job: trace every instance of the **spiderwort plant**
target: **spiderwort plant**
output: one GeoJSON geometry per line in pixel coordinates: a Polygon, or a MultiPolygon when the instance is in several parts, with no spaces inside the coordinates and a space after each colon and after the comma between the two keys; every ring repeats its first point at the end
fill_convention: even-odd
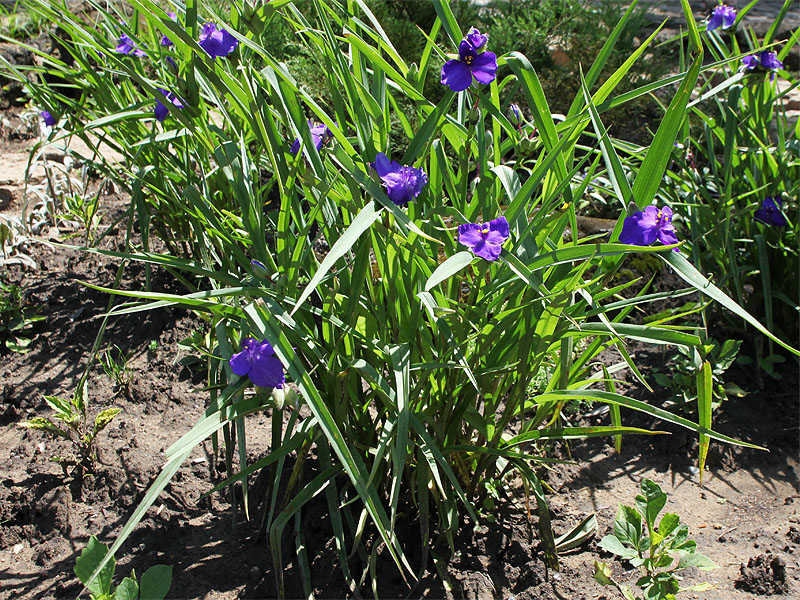
{"type": "MultiPolygon", "coordinates": [[[[567,239],[568,215],[557,210],[570,194],[569,173],[584,170],[578,139],[589,124],[580,114],[588,102],[576,97],[572,131],[553,120],[545,98],[527,105],[543,132],[533,172],[515,160],[498,99],[482,93],[468,127],[458,120],[467,104],[462,94],[457,115],[449,93],[438,107],[412,79],[412,69],[356,2],[342,3],[343,17],[327,12],[325,3],[315,2],[307,14],[289,1],[268,14],[284,17],[305,52],[324,60],[326,104],[321,106],[303,88],[303,75],[257,44],[242,44],[238,68],[225,63],[202,66],[198,110],[186,115],[191,134],[162,141],[153,137],[146,119],[102,119],[116,113],[97,97],[115,98],[120,108],[142,93],[138,81],[124,72],[113,84],[85,74],[83,102],[69,107],[86,112],[125,153],[125,174],[137,170],[152,205],[144,206],[170,252],[164,262],[213,294],[168,298],[207,313],[214,325],[207,334],[208,386],[215,399],[202,421],[238,441],[241,456],[247,456],[246,414],[266,407],[244,388],[284,383],[282,359],[298,348],[288,367],[303,397],[306,412],[274,413],[272,490],[287,489],[280,462],[292,452],[300,469],[311,452],[318,458],[319,475],[307,479],[300,470],[286,501],[276,500],[266,520],[280,596],[284,524],[297,518],[299,560],[307,559],[302,525],[308,518],[307,498],[327,500],[331,521],[342,574],[350,591],[362,586],[351,566],[363,556],[365,573],[382,550],[406,573],[424,568],[434,535],[400,544],[393,533],[404,513],[399,499],[407,493],[426,530],[452,543],[465,514],[475,520],[487,480],[500,479],[506,468],[518,471],[536,495],[542,541],[550,565],[558,561],[544,493],[533,467],[548,448],[537,440],[585,435],[578,430],[551,429],[565,401],[589,398],[664,415],[615,393],[597,391],[591,365],[598,353],[612,345],[627,353],[615,328],[660,344],[700,344],[693,332],[624,322],[629,308],[650,298],[636,298],[621,309],[606,309],[606,270],[600,257],[622,258],[634,250],[620,245],[567,239]],[[281,132],[296,128],[298,114],[320,114],[328,105],[334,111],[324,122],[346,123],[349,131],[324,161],[313,160],[300,176],[281,132]],[[387,192],[411,201],[425,176],[430,181],[411,212],[381,200],[387,192]],[[409,148],[396,165],[376,154],[392,140],[409,148]],[[256,333],[234,351],[229,345],[242,329],[256,333]],[[199,120],[212,111],[224,121],[213,129],[199,120]],[[353,535],[359,521],[378,535],[353,535]],[[453,223],[464,223],[462,244],[452,231],[453,223]],[[319,34],[342,29],[345,36],[319,34]],[[486,266],[499,277],[486,278],[486,266]]],[[[463,89],[495,79],[497,61],[479,32],[470,32],[459,46],[459,59],[445,67],[445,85],[463,89]]],[[[198,442],[195,429],[168,452],[166,465],[111,551],[115,551],[198,442]]],[[[539,94],[534,70],[523,56],[510,53],[504,60],[514,81],[528,97],[539,94]]],[[[86,65],[92,64],[85,48],[96,42],[76,15],[62,17],[86,65]]],[[[642,147],[648,182],[660,182],[665,172],[642,147]]],[[[330,136],[322,126],[301,138],[321,148],[330,136]]],[[[224,485],[248,485],[245,463],[224,485]]],[[[613,436],[636,431],[619,423],[598,432],[613,436]]],[[[417,84],[430,74],[430,62],[418,61],[417,84]]],[[[667,109],[666,124],[686,109],[680,103],[667,109]]],[[[589,100],[606,101],[614,80],[589,100]]],[[[168,90],[175,76],[164,67],[160,74],[168,90]]],[[[142,15],[159,33],[160,17],[142,15]]],[[[450,35],[460,39],[457,23],[446,23],[450,35]]],[[[656,246],[635,251],[671,254],[656,246]]],[[[701,429],[668,416],[664,417],[696,431],[701,429]]],[[[238,37],[254,35],[242,26],[238,37]]],[[[425,56],[436,53],[431,40],[425,56]]]]}

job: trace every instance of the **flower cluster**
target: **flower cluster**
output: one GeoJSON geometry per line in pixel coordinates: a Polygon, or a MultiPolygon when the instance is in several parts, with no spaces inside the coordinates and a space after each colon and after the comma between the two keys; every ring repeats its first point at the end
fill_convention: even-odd
{"type": "Polygon", "coordinates": [[[783,203],[780,196],[774,197],[767,197],[763,200],[760,208],[755,211],[754,216],[755,220],[768,225],[779,227],[784,227],[788,225],[788,222],[782,211],[783,207],[783,203]]]}
{"type": "Polygon", "coordinates": [[[730,28],[735,22],[737,15],[736,9],[725,4],[720,4],[713,9],[712,15],[709,20],[706,27],[706,31],[709,32],[719,28],[726,29],[730,28]]]}
{"type": "Polygon", "coordinates": [[[742,60],[743,67],[747,70],[752,70],[760,67],[764,69],[773,71],[772,78],[773,80],[775,75],[774,71],[783,68],[783,63],[779,60],[778,60],[776,52],[766,50],[758,53],[745,56],[742,60]]]}
{"type": "Polygon", "coordinates": [[[395,205],[403,205],[417,198],[428,181],[426,173],[420,169],[409,166],[403,166],[396,162],[391,160],[384,154],[379,152],[371,165],[382,181],[389,197],[395,205]]]}
{"type": "MultiPolygon", "coordinates": [[[[234,51],[238,45],[238,40],[226,30],[218,27],[213,22],[207,22],[202,26],[198,42],[199,46],[214,60],[218,58],[226,57],[234,51]]],[[[141,57],[147,55],[131,37],[124,33],[120,37],[114,51],[119,54],[141,57]]],[[[154,114],[159,123],[164,121],[170,112],[157,96],[154,114]]],[[[177,108],[184,108],[184,103],[178,96],[161,88],[156,89],[177,108]]],[[[162,35],[160,43],[162,47],[170,47],[175,45],[166,35],[162,35]]],[[[167,56],[166,59],[176,72],[179,70],[172,56],[167,56]]],[[[173,12],[166,13],[173,21],[177,21],[177,15],[173,12]]]]}
{"type": "Polygon", "coordinates": [[[459,243],[469,248],[477,256],[489,261],[498,260],[502,250],[502,245],[509,237],[509,222],[502,216],[483,224],[466,223],[458,227],[459,243]]]}
{"type": "Polygon", "coordinates": [[[272,388],[281,388],[286,380],[282,364],[275,354],[272,346],[266,339],[261,340],[251,337],[242,340],[242,350],[231,357],[229,363],[232,370],[236,375],[248,377],[252,383],[259,387],[272,388]]]}
{"type": "Polygon", "coordinates": [[[644,211],[637,211],[632,215],[625,218],[619,238],[620,243],[643,246],[648,246],[657,239],[663,244],[670,245],[678,243],[678,241],[672,219],[673,213],[671,209],[666,206],[660,209],[652,205],[646,207],[644,211]]]}
{"type": "Polygon", "coordinates": [[[481,84],[488,84],[496,79],[497,59],[494,53],[482,50],[486,45],[489,36],[480,33],[477,29],[473,27],[459,46],[459,57],[446,62],[441,71],[441,83],[449,87],[451,91],[458,92],[466,90],[472,83],[473,78],[481,84]]]}

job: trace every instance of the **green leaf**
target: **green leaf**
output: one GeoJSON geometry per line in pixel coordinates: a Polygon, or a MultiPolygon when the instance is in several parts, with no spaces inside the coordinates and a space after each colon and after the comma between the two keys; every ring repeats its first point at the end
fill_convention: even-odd
{"type": "Polygon", "coordinates": [[[140,582],[140,596],[141,600],[163,600],[169,592],[172,580],[172,565],[154,565],[145,571],[142,576],[140,582]]]}
{"type": "Polygon", "coordinates": [[[139,588],[135,579],[131,577],[125,577],[116,588],[113,595],[114,600],[137,600],[139,597],[139,588]]]}
{"type": "Polygon", "coordinates": [[[670,265],[678,275],[698,290],[720,303],[726,308],[749,323],[759,331],[789,351],[796,355],[800,356],[800,350],[794,349],[771,333],[756,319],[701,274],[687,259],[677,252],[670,252],[659,256],[663,261],[670,265]]]}
{"type": "MultiPolygon", "coordinates": [[[[698,413],[698,425],[710,430],[712,423],[712,405],[713,401],[712,374],[711,364],[706,360],[696,375],[697,389],[698,413]]],[[[701,433],[699,436],[699,453],[698,462],[700,474],[700,482],[702,486],[704,469],[708,450],[710,444],[710,440],[707,435],[701,433]]]]}
{"type": "Polygon", "coordinates": [[[35,417],[27,421],[19,424],[19,426],[26,428],[46,431],[60,436],[70,440],[70,435],[68,431],[62,429],[47,419],[42,417],[35,417]]]}
{"type": "Polygon", "coordinates": [[[709,558],[698,552],[680,552],[680,560],[677,567],[679,569],[690,567],[696,567],[702,570],[711,570],[719,567],[709,558]]]}
{"type": "Polygon", "coordinates": [[[79,580],[87,587],[92,595],[97,596],[110,594],[115,565],[114,557],[106,558],[109,553],[108,547],[99,542],[93,534],[75,564],[74,571],[79,580]],[[106,561],[101,570],[93,577],[95,570],[106,559],[106,561]]]}
{"type": "Polygon", "coordinates": [[[289,315],[291,317],[305,301],[320,283],[325,275],[336,262],[347,253],[360,237],[374,222],[380,216],[381,208],[376,209],[374,202],[370,201],[358,214],[344,233],[334,244],[323,260],[316,272],[296,302],[294,307],[289,315]]]}
{"type": "Polygon", "coordinates": [[[619,539],[613,535],[607,535],[599,542],[599,546],[605,550],[623,558],[624,559],[629,559],[638,555],[632,548],[623,546],[619,539]]]}
{"type": "Polygon", "coordinates": [[[655,482],[645,478],[641,482],[640,487],[643,495],[636,495],[636,506],[639,512],[645,519],[649,532],[654,531],[656,518],[665,505],[667,500],[667,496],[655,482]]]}
{"type": "Polygon", "coordinates": [[[109,408],[100,412],[97,416],[95,420],[94,427],[94,434],[96,434],[103,430],[114,418],[118,414],[121,412],[121,408],[109,408]]]}
{"type": "Polygon", "coordinates": [[[451,256],[437,267],[428,279],[425,285],[425,291],[427,292],[440,283],[446,280],[470,264],[476,258],[470,251],[462,251],[451,256]]]}
{"type": "Polygon", "coordinates": [[[658,532],[664,539],[676,530],[680,523],[680,519],[678,515],[673,513],[665,513],[658,526],[658,532]]]}

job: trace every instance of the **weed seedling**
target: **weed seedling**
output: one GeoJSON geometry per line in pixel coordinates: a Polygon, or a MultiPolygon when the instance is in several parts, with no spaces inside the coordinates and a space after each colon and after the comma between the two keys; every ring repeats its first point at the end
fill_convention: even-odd
{"type": "Polygon", "coordinates": [[[146,570],[138,582],[135,571],[131,571],[131,575],[123,579],[118,586],[112,590],[112,580],[115,569],[115,560],[112,556],[95,577],[91,577],[108,553],[108,547],[98,541],[96,537],[92,535],[77,561],[74,570],[76,575],[83,585],[89,589],[91,600],[134,600],[138,598],[144,600],[163,600],[169,591],[172,579],[172,566],[164,565],[155,565],[146,570]]]}
{"type": "Polygon", "coordinates": [[[635,507],[620,505],[614,525],[614,534],[605,536],[600,543],[601,548],[628,561],[631,565],[640,569],[642,575],[635,583],[643,591],[641,596],[635,595],[628,586],[624,587],[612,578],[610,565],[595,560],[595,579],[602,585],[613,585],[626,600],[673,600],[679,592],[696,591],[707,591],[713,587],[705,583],[681,589],[676,573],[688,567],[696,567],[702,570],[716,569],[715,563],[696,550],[696,542],[688,538],[688,526],[680,523],[679,515],[667,512],[656,526],[656,518],[666,504],[667,496],[656,483],[645,478],[641,484],[641,494],[635,497],[635,507]]]}
{"type": "Polygon", "coordinates": [[[26,353],[31,342],[30,333],[33,328],[34,323],[44,320],[45,316],[39,314],[40,307],[29,307],[24,304],[19,286],[11,284],[7,285],[0,282],[0,339],[4,340],[5,345],[8,349],[18,353],[26,353]]]}
{"type": "Polygon", "coordinates": [[[19,425],[23,427],[45,431],[70,441],[74,448],[76,455],[54,457],[53,460],[61,465],[66,476],[68,467],[73,466],[73,474],[77,481],[81,481],[85,473],[94,473],[96,462],[96,453],[95,446],[96,436],[111,422],[121,409],[113,407],[102,410],[96,417],[93,424],[88,423],[88,384],[85,383],[75,392],[70,400],[65,400],[56,396],[43,396],[45,400],[55,413],[52,418],[35,417],[19,425]]]}
{"type": "Polygon", "coordinates": [[[114,349],[109,349],[99,356],[99,360],[104,372],[116,385],[117,391],[121,390],[129,397],[131,377],[131,369],[129,365],[131,355],[123,352],[118,346],[114,346],[114,349]]]}

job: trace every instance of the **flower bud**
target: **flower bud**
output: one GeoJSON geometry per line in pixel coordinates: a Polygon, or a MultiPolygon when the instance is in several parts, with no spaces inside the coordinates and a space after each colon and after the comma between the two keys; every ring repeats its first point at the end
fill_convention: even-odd
{"type": "Polygon", "coordinates": [[[518,105],[513,103],[509,105],[508,116],[511,123],[515,125],[520,125],[522,122],[522,117],[520,109],[518,105]]]}

